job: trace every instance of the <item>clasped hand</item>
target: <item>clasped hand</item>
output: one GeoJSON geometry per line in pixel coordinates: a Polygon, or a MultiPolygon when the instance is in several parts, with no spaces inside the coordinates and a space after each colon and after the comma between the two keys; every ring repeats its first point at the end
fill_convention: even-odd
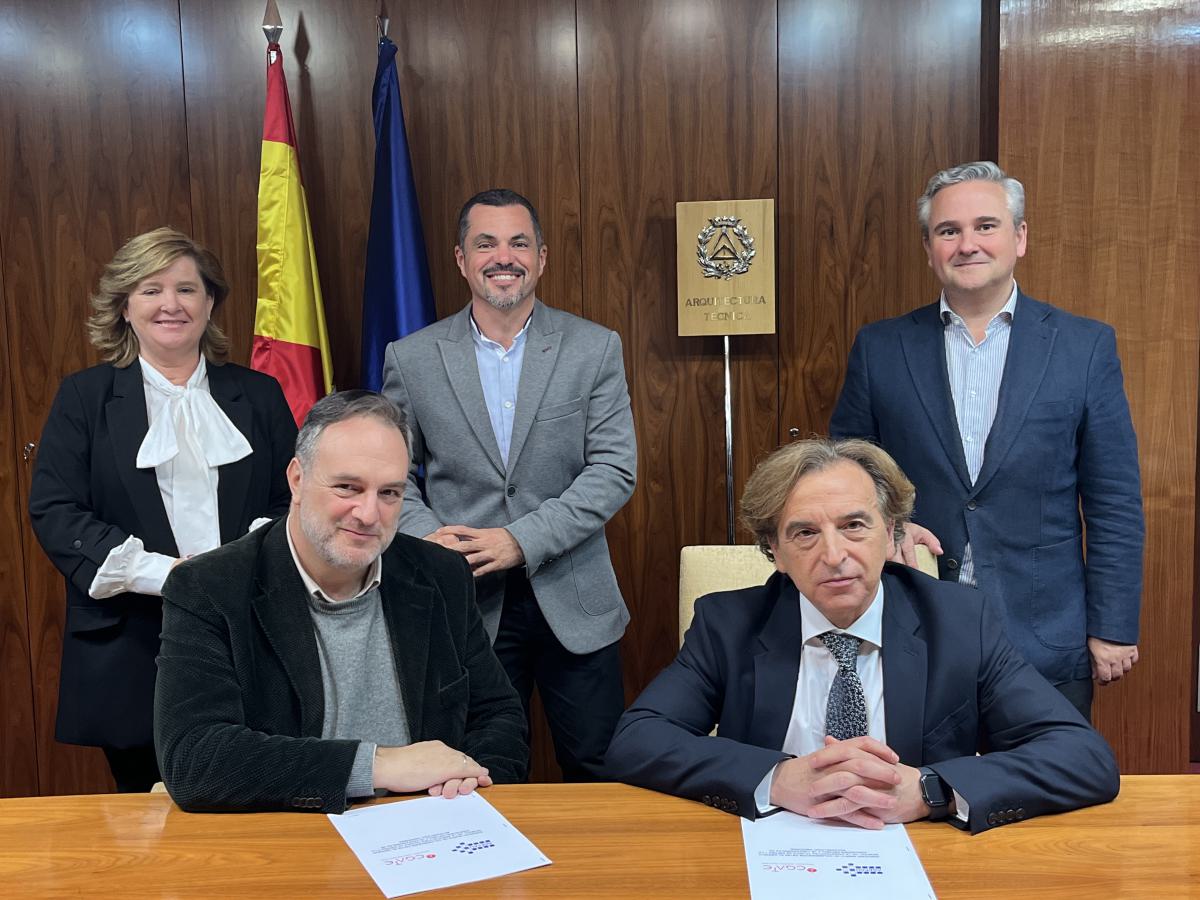
{"type": "Polygon", "coordinates": [[[859,737],[843,741],[826,736],[824,748],[805,756],[786,760],[776,766],[770,790],[770,803],[811,818],[834,818],[869,829],[881,829],[885,824],[912,821],[925,817],[929,811],[921,796],[919,770],[900,763],[898,755],[886,745],[869,737],[859,737]]]}
{"type": "Polygon", "coordinates": [[[478,787],[489,787],[492,783],[487,768],[480,765],[463,752],[450,747],[438,740],[418,742],[404,747],[377,747],[374,763],[374,787],[397,793],[408,793],[425,790],[431,795],[449,798],[470,793],[478,787]]]}
{"type": "Polygon", "coordinates": [[[463,525],[444,525],[424,538],[460,553],[468,560],[475,577],[516,567],[525,561],[522,549],[510,532],[503,528],[474,528],[463,525]]]}

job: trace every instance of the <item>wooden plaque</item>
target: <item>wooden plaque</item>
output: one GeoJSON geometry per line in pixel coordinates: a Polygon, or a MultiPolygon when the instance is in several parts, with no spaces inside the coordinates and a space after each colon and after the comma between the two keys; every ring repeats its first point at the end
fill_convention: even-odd
{"type": "Polygon", "coordinates": [[[676,205],[677,223],[678,334],[682,336],[756,334],[770,334],[776,331],[774,199],[755,200],[681,202],[676,205]]]}

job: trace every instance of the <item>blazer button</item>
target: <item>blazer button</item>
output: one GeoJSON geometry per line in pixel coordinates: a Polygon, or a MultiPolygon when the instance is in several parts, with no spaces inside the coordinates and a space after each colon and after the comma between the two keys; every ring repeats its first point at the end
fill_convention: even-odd
{"type": "Polygon", "coordinates": [[[973,511],[977,509],[977,505],[976,501],[972,500],[966,504],[966,510],[973,511]]]}
{"type": "Polygon", "coordinates": [[[989,813],[987,817],[987,823],[991,826],[997,825],[997,817],[995,813],[989,813]]]}
{"type": "Polygon", "coordinates": [[[948,569],[953,570],[957,569],[959,565],[958,561],[952,558],[945,559],[945,564],[948,569]]]}
{"type": "Polygon", "coordinates": [[[508,497],[512,497],[516,494],[517,490],[516,485],[509,485],[507,488],[506,493],[508,497]]]}
{"type": "Polygon", "coordinates": [[[82,547],[82,543],[81,540],[74,540],[73,543],[73,548],[78,549],[82,547]]]}

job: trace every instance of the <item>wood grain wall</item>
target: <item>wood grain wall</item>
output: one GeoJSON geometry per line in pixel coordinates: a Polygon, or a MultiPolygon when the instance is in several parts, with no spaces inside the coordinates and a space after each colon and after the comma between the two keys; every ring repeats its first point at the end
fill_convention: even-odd
{"type": "Polygon", "coordinates": [[[1192,633],[1196,508],[1197,381],[1200,376],[1200,148],[1200,3],[1176,0],[1151,4],[1115,4],[1101,0],[1065,4],[1047,0],[1002,3],[1000,94],[1000,165],[1026,184],[1030,250],[1016,273],[1024,291],[1076,313],[1101,319],[1115,326],[1139,446],[1147,529],[1140,651],[1142,660],[1129,678],[1097,693],[1096,720],[1128,772],[1180,772],[1188,757],[1189,709],[1195,709],[1194,654],[1187,639],[1192,633]]]}
{"type": "MultiPolygon", "coordinates": [[[[1142,447],[1151,519],[1145,662],[1128,685],[1101,699],[1101,723],[1130,772],[1178,766],[1180,705],[1189,691],[1184,656],[1192,572],[1197,419],[1195,171],[1195,19],[1163,3],[1129,18],[1097,0],[1071,5],[1073,20],[1056,19],[1052,4],[1007,4],[1003,22],[990,0],[846,0],[501,0],[491,3],[393,1],[389,8],[438,313],[451,314],[468,298],[451,256],[458,206],[478,189],[504,184],[538,205],[551,253],[540,296],[618,330],[623,339],[639,442],[639,490],[607,529],[618,574],[634,616],[623,646],[627,694],[638,692],[675,653],[678,547],[725,540],[721,341],[675,337],[674,203],[681,200],[776,197],[780,335],[733,339],[736,483],[793,428],[824,431],[856,328],[924,302],[936,293],[913,222],[913,202],[932,170],[993,150],[1031,185],[1031,253],[1018,274],[1029,291],[1118,325],[1142,447]],[[1147,37],[1105,40],[1065,54],[1058,33],[1079,34],[1110,19],[1147,37]],[[1064,166],[1088,172],[1078,183],[1061,177],[1064,166]],[[1170,371],[1172,389],[1150,379],[1170,371]]],[[[108,779],[98,755],[52,742],[62,604],[61,581],[31,537],[25,513],[29,471],[19,447],[37,436],[59,378],[94,360],[82,336],[87,296],[104,262],[126,237],[161,223],[176,224],[216,249],[234,289],[221,317],[241,361],[248,357],[254,315],[256,199],[265,69],[261,0],[12,0],[0,10],[0,433],[0,534],[12,550],[0,564],[0,577],[27,592],[0,600],[0,793],[104,790],[108,779]]],[[[282,40],[339,387],[359,383],[360,300],[373,156],[369,95],[375,66],[375,0],[287,0],[282,40]]],[[[541,752],[534,777],[554,777],[553,763],[541,752]]]]}

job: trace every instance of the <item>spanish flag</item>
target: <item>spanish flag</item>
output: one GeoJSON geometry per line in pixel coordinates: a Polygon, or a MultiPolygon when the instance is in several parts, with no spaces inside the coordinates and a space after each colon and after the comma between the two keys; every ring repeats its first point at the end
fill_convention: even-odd
{"type": "Polygon", "coordinates": [[[279,45],[272,42],[268,48],[267,86],[258,199],[257,247],[258,289],[251,368],[273,375],[280,383],[298,426],[313,404],[332,390],[332,368],[315,252],[297,153],[297,143],[279,45]]]}

